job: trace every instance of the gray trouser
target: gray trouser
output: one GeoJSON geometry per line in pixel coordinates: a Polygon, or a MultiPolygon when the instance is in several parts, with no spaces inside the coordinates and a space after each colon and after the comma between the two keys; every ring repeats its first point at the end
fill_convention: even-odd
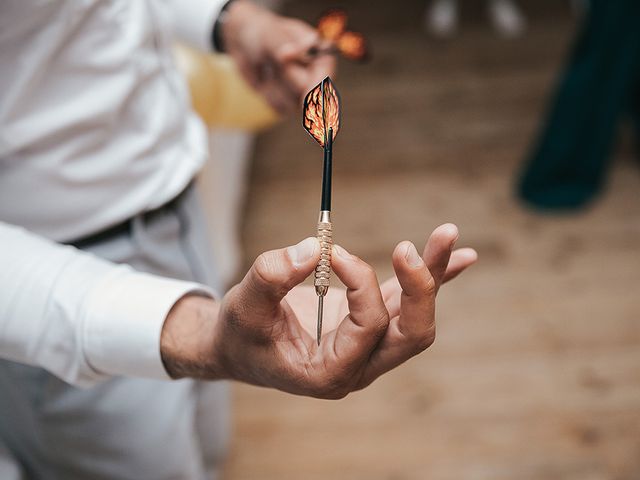
{"type": "MultiPolygon", "coordinates": [[[[88,389],[80,389],[70,386],[42,369],[0,360],[0,480],[10,479],[20,471],[23,478],[73,480],[77,479],[196,480],[215,478],[225,455],[229,431],[229,406],[228,385],[223,382],[170,381],[124,378],[115,378],[88,389]]],[[[139,270],[174,278],[198,281],[218,288],[211,264],[204,220],[194,188],[190,188],[168,206],[153,213],[132,219],[129,230],[81,245],[83,249],[117,263],[127,263],[139,270]]]]}

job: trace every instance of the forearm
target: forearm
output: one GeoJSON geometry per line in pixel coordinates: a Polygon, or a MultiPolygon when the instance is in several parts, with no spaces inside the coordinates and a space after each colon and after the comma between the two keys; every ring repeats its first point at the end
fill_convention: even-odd
{"type": "Polygon", "coordinates": [[[170,311],[162,329],[160,344],[161,357],[166,370],[173,379],[188,377],[211,380],[219,380],[227,377],[219,357],[219,348],[216,344],[216,329],[219,316],[219,302],[200,295],[186,295],[177,302],[170,311]]]}

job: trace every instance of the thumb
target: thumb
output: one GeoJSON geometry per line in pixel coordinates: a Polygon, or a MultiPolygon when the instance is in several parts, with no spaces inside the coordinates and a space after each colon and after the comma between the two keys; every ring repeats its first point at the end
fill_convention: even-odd
{"type": "Polygon", "coordinates": [[[255,260],[251,268],[238,287],[241,305],[255,313],[267,314],[277,308],[280,302],[292,288],[302,282],[311,274],[319,260],[320,252],[320,246],[318,240],[312,236],[293,246],[263,253],[255,260]]]}

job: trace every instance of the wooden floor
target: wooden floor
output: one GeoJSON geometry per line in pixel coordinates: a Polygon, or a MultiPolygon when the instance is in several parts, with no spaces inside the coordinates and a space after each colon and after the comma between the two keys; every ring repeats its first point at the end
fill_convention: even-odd
{"type": "MultiPolygon", "coordinates": [[[[391,272],[389,255],[397,241],[409,239],[422,244],[427,233],[440,223],[453,220],[462,230],[460,244],[477,247],[481,262],[439,294],[438,339],[430,350],[360,392],[337,402],[311,400],[246,386],[235,387],[235,434],[227,480],[551,480],[630,480],[640,478],[640,173],[627,148],[618,154],[607,191],[591,209],[576,215],[543,216],[524,209],[512,196],[512,182],[533,136],[574,26],[570,14],[555,2],[538,2],[526,38],[509,41],[496,37],[475,6],[465,18],[461,35],[449,43],[431,42],[419,29],[422,1],[357,1],[349,3],[356,27],[371,33],[376,60],[368,66],[344,65],[337,80],[344,103],[343,128],[334,147],[334,223],[336,240],[375,265],[383,278],[391,272]]],[[[244,240],[248,261],[264,250],[291,244],[314,232],[319,200],[321,153],[294,118],[259,138],[247,207],[244,240]]],[[[312,20],[327,2],[317,0],[288,3],[288,12],[312,20]]]]}

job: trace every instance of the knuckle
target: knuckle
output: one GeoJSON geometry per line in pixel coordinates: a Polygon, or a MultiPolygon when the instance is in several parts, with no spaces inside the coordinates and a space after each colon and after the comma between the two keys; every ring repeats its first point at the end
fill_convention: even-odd
{"type": "Polygon", "coordinates": [[[266,283],[272,283],[274,279],[274,274],[272,262],[269,257],[268,253],[261,253],[256,259],[254,263],[254,271],[259,281],[266,283]]]}
{"type": "Polygon", "coordinates": [[[427,349],[432,346],[435,341],[436,337],[436,332],[435,327],[430,327],[418,340],[417,345],[418,353],[423,351],[427,349]]]}
{"type": "Polygon", "coordinates": [[[434,296],[437,290],[437,285],[435,279],[433,275],[429,275],[429,277],[424,287],[424,294],[428,296],[434,296]]]}
{"type": "Polygon", "coordinates": [[[389,322],[389,314],[386,308],[377,313],[374,321],[372,323],[372,328],[374,332],[378,335],[382,335],[387,330],[389,322]]]}
{"type": "Polygon", "coordinates": [[[267,253],[261,253],[256,259],[253,266],[253,278],[260,288],[274,291],[278,294],[285,295],[289,289],[286,281],[284,283],[278,270],[276,260],[273,256],[267,253]]]}

